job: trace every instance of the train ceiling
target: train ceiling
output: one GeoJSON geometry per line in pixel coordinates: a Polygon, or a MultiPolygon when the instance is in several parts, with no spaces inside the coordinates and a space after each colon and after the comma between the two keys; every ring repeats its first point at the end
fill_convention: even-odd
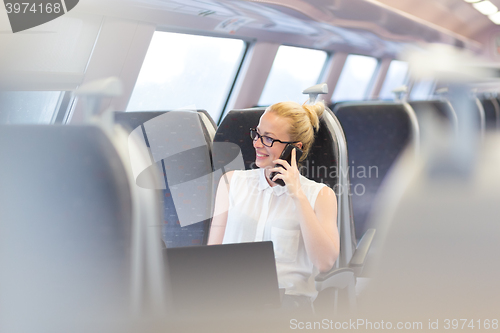
{"type": "MultiPolygon", "coordinates": [[[[482,33],[492,28],[494,24],[490,19],[473,8],[471,4],[461,0],[376,0],[376,2],[387,6],[394,10],[409,13],[414,17],[422,20],[470,39],[480,39],[482,33]]],[[[494,4],[500,8],[500,0],[489,0],[494,4]]]]}
{"type": "MultiPolygon", "coordinates": [[[[375,49],[382,50],[386,53],[397,52],[397,46],[403,43],[430,42],[444,43],[476,50],[481,48],[481,33],[495,27],[494,23],[474,9],[472,5],[461,0],[246,0],[87,0],[81,2],[80,9],[111,16],[117,16],[156,23],[160,27],[204,31],[211,30],[215,33],[228,33],[243,37],[256,37],[264,41],[278,40],[281,42],[325,49],[347,45],[367,51],[375,49]],[[241,19],[239,25],[231,22],[241,19]]],[[[491,0],[496,3],[500,6],[500,0],[491,0]]]]}

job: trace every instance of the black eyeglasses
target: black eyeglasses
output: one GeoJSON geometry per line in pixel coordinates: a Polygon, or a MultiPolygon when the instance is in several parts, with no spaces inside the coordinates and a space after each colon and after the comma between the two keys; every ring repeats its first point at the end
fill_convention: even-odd
{"type": "Polygon", "coordinates": [[[274,143],[275,142],[279,142],[285,144],[291,144],[299,142],[300,141],[288,142],[283,141],[276,139],[274,139],[268,136],[263,136],[259,134],[255,128],[250,128],[250,137],[251,137],[253,141],[255,141],[260,138],[263,145],[267,147],[272,147],[274,143]]]}

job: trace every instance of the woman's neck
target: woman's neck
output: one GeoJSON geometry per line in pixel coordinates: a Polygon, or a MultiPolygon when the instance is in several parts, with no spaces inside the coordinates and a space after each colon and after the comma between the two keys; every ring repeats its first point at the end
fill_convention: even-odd
{"type": "Polygon", "coordinates": [[[265,168],[264,171],[265,176],[266,180],[271,187],[277,186],[278,185],[270,180],[270,176],[271,172],[269,168],[265,168]]]}

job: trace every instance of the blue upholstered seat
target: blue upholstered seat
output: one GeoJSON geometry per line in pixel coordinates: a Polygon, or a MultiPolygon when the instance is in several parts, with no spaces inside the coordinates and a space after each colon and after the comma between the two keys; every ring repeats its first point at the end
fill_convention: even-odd
{"type": "Polygon", "coordinates": [[[343,128],[346,138],[349,157],[349,170],[352,194],[352,203],[354,222],[357,237],[361,237],[368,228],[367,220],[377,193],[386,175],[396,159],[406,146],[415,138],[416,118],[412,110],[404,104],[396,103],[361,102],[359,103],[347,103],[339,105],[334,111],[343,128]]]}
{"type": "Polygon", "coordinates": [[[164,242],[168,248],[174,247],[200,245],[206,245],[208,237],[209,220],[211,216],[212,204],[212,187],[211,174],[212,170],[211,151],[211,135],[215,130],[213,121],[204,121],[203,117],[208,118],[206,112],[201,110],[197,112],[187,111],[115,112],[115,122],[124,125],[129,131],[140,130],[147,148],[151,155],[151,171],[159,174],[162,183],[154,186],[162,203],[164,220],[162,232],[164,242]]]}

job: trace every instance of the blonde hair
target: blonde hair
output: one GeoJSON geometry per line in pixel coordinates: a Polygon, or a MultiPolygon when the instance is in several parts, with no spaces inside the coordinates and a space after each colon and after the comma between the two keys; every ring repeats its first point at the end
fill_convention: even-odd
{"type": "Polygon", "coordinates": [[[318,102],[313,105],[301,105],[295,102],[281,102],[272,105],[266,109],[266,112],[272,112],[279,116],[289,120],[290,126],[289,134],[291,138],[291,141],[298,141],[302,142],[302,149],[304,153],[300,159],[300,162],[306,159],[314,141],[314,134],[319,130],[319,121],[325,109],[325,106],[323,102],[318,102]]]}

